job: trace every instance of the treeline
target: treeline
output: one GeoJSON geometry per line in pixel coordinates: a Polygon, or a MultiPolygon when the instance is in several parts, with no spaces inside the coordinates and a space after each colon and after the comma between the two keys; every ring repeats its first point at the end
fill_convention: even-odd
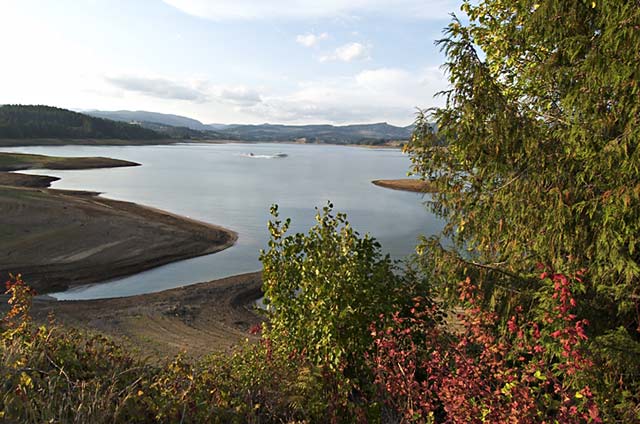
{"type": "Polygon", "coordinates": [[[165,138],[156,131],[132,124],[93,117],[60,108],[40,105],[5,105],[0,107],[0,139],[53,138],[88,139],[110,139],[147,140],[165,138]]]}
{"type": "Polygon", "coordinates": [[[254,125],[231,125],[217,131],[224,136],[242,140],[271,142],[295,141],[308,143],[380,145],[395,141],[401,142],[408,140],[411,135],[412,127],[398,127],[384,123],[375,124],[349,125],[344,126],[322,125],[274,125],[270,124],[254,125]]]}
{"type": "Polygon", "coordinates": [[[320,144],[349,144],[378,145],[389,144],[396,145],[409,140],[414,126],[400,127],[384,123],[344,125],[340,126],[330,125],[298,125],[264,124],[257,125],[245,124],[234,124],[230,125],[218,124],[206,125],[199,121],[187,117],[143,111],[87,111],[88,115],[119,121],[138,123],[142,126],[163,133],[181,138],[200,139],[217,139],[268,142],[300,142],[320,144]]]}

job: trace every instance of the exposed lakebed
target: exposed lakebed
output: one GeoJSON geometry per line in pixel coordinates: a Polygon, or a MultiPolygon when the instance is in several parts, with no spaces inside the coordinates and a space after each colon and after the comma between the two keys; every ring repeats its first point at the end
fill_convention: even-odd
{"type": "Polygon", "coordinates": [[[280,206],[281,217],[292,217],[292,232],[305,231],[314,224],[315,207],[323,207],[330,199],[337,211],[346,212],[353,227],[362,233],[370,233],[380,241],[384,250],[397,259],[412,254],[419,234],[430,235],[440,231],[442,224],[425,209],[423,194],[389,190],[372,185],[370,180],[403,178],[410,164],[409,159],[398,150],[319,145],[264,144],[188,144],[161,146],[65,146],[6,148],[1,150],[59,156],[99,156],[116,158],[141,163],[140,167],[73,171],[28,171],[62,178],[53,184],[54,188],[97,191],[110,198],[135,202],[232,229],[239,234],[238,242],[233,247],[218,253],[177,262],[121,279],[55,294],[60,299],[87,299],[124,296],[152,292],[257,270],[261,267],[258,259],[259,249],[265,248],[268,238],[269,205],[276,203],[280,206]]]}

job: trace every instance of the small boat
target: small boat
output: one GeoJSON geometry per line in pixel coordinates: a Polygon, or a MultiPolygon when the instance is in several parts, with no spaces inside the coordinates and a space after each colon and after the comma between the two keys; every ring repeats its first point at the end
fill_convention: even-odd
{"type": "Polygon", "coordinates": [[[273,159],[284,158],[288,157],[288,154],[284,153],[276,153],[271,155],[265,154],[255,154],[252,152],[248,152],[250,153],[243,153],[240,155],[248,158],[261,159],[273,159]]]}

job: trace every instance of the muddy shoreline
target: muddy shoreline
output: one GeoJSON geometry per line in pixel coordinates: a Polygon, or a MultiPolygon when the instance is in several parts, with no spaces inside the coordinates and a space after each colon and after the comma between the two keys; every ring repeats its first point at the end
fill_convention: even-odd
{"type": "Polygon", "coordinates": [[[420,193],[432,193],[436,191],[429,182],[415,179],[397,179],[393,180],[373,180],[372,182],[374,185],[390,189],[398,190],[415,192],[420,193]]]}
{"type": "Polygon", "coordinates": [[[33,188],[0,186],[0,209],[3,219],[0,229],[0,278],[7,278],[9,273],[22,274],[24,279],[40,293],[63,291],[75,286],[100,282],[133,274],[172,262],[218,252],[232,246],[238,238],[236,233],[222,227],[182,217],[160,210],[132,203],[98,197],[96,193],[33,188]]]}
{"type": "MultiPolygon", "coordinates": [[[[58,324],[104,334],[156,360],[163,360],[185,351],[189,356],[198,357],[214,351],[224,351],[245,340],[256,339],[248,330],[264,320],[256,311],[254,302],[263,296],[261,271],[166,290],[154,293],[119,298],[71,301],[59,301],[47,296],[38,296],[33,300],[32,315],[36,322],[46,323],[52,316],[58,324]]],[[[0,310],[6,310],[6,296],[1,296],[0,310]]]]}
{"type": "MultiPolygon", "coordinates": [[[[138,204],[99,197],[98,193],[49,189],[55,177],[0,171],[0,212],[3,218],[0,224],[0,278],[7,279],[9,273],[18,274],[41,295],[34,297],[32,312],[35,320],[44,323],[52,317],[60,324],[108,335],[159,361],[183,351],[192,356],[199,356],[217,350],[224,350],[245,339],[251,339],[248,329],[262,320],[255,311],[254,302],[261,297],[261,272],[245,274],[144,295],[116,298],[80,301],[59,301],[45,294],[140,272],[163,264],[217,252],[234,245],[238,234],[228,229],[138,204]]],[[[103,158],[83,158],[61,165],[77,169],[93,165],[134,166],[103,158]]],[[[19,161],[32,160],[38,163],[57,159],[48,157],[18,157],[19,161]]],[[[0,312],[8,308],[6,295],[0,295],[0,312]]]]}

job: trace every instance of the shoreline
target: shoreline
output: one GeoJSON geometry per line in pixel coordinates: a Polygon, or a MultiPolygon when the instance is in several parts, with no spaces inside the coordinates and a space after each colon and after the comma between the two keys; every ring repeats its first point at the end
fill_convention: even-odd
{"type": "MultiPolygon", "coordinates": [[[[262,297],[261,271],[146,294],[114,298],[72,301],[58,300],[46,293],[63,291],[87,284],[100,284],[110,279],[131,275],[165,264],[218,252],[234,245],[238,238],[238,233],[221,226],[197,220],[149,206],[102,197],[97,192],[49,189],[56,177],[0,171],[0,211],[4,218],[0,226],[0,277],[5,279],[10,271],[22,274],[24,281],[41,293],[33,299],[32,315],[37,322],[47,323],[51,314],[63,325],[105,334],[158,361],[162,361],[183,351],[192,356],[201,356],[215,350],[225,350],[243,340],[256,338],[247,332],[250,328],[263,320],[255,311],[255,301],[262,297]]],[[[81,158],[63,166],[82,169],[92,160],[117,166],[134,166],[139,164],[105,158],[81,158]]],[[[8,309],[7,296],[0,294],[0,313],[8,309]]],[[[1,164],[12,168],[15,155],[1,164]]],[[[56,160],[56,157],[36,156],[38,160],[56,160]]]]}
{"type": "Polygon", "coordinates": [[[148,206],[106,198],[95,192],[50,189],[50,185],[59,178],[42,175],[25,174],[6,171],[18,169],[37,169],[44,166],[57,169],[83,169],[140,166],[136,163],[108,158],[83,157],[70,158],[12,153],[0,153],[0,212],[4,219],[0,226],[0,278],[8,279],[8,274],[22,274],[25,281],[41,293],[61,292],[77,286],[102,283],[106,281],[139,273],[161,265],[218,252],[234,245],[238,238],[236,232],[218,225],[200,221],[148,206]]]}
{"type": "Polygon", "coordinates": [[[140,166],[141,164],[134,162],[124,160],[102,157],[60,157],[34,154],[30,154],[7,152],[0,152],[0,172],[10,172],[35,169],[64,170],[82,170],[108,168],[133,167],[140,166]]]}
{"type": "Polygon", "coordinates": [[[46,146],[80,146],[141,146],[168,145],[190,140],[170,139],[100,139],[84,138],[80,139],[66,138],[35,138],[15,139],[2,138],[0,141],[0,148],[21,147],[46,146]]]}
{"type": "Polygon", "coordinates": [[[134,274],[174,262],[215,253],[235,245],[238,237],[236,232],[221,226],[200,221],[144,205],[101,197],[98,193],[40,188],[0,186],[0,210],[12,227],[5,243],[0,244],[0,277],[5,278],[9,272],[22,274],[25,281],[40,293],[61,292],[80,285],[99,283],[134,274]]]}
{"type": "Polygon", "coordinates": [[[392,180],[374,180],[370,182],[377,186],[389,189],[404,191],[414,192],[419,193],[432,193],[436,192],[435,188],[431,186],[429,182],[415,179],[396,179],[392,180]]]}
{"type": "MultiPolygon", "coordinates": [[[[165,290],[158,292],[117,298],[86,300],[57,300],[49,296],[37,296],[33,299],[32,314],[36,322],[47,323],[51,313],[61,325],[104,334],[138,351],[143,356],[149,356],[158,361],[167,360],[183,351],[193,357],[199,357],[214,351],[224,351],[245,340],[255,340],[256,336],[250,334],[249,329],[263,321],[254,306],[256,300],[263,296],[261,272],[253,272],[165,290]]],[[[0,295],[0,311],[7,310],[6,295],[0,295]]]]}
{"type": "Polygon", "coordinates": [[[275,144],[304,145],[358,147],[376,149],[391,149],[400,150],[403,148],[402,144],[368,144],[346,143],[324,143],[316,142],[310,143],[291,140],[283,140],[279,141],[218,139],[174,139],[140,140],[102,139],[24,139],[31,142],[26,143],[21,139],[0,139],[0,148],[35,147],[68,146],[161,146],[181,144],[258,144],[275,144]]]}

